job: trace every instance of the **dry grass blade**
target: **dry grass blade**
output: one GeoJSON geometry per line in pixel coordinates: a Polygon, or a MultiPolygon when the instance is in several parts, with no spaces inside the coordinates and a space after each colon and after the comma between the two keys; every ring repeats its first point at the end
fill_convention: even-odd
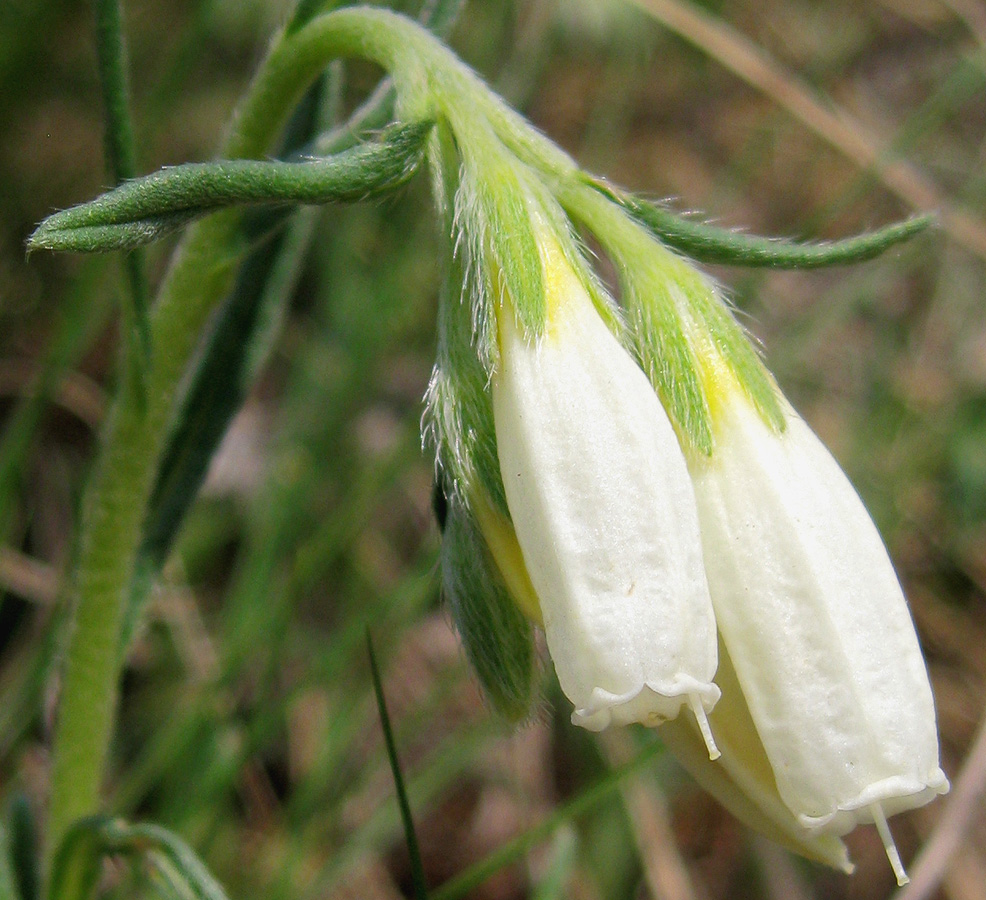
{"type": "MultiPolygon", "coordinates": [[[[620,792],[633,826],[634,836],[639,848],[645,879],[651,896],[663,900],[700,900],[706,893],[697,891],[684,859],[679,851],[666,803],[651,773],[640,773],[620,786],[620,792]]],[[[634,756],[633,746],[625,732],[609,732],[602,735],[607,757],[612,765],[619,766],[628,763],[634,756]]]]}
{"type": "MultiPolygon", "coordinates": [[[[104,418],[107,405],[106,395],[102,388],[90,378],[79,372],[70,371],[65,373],[52,393],[52,401],[93,429],[97,428],[104,418]]],[[[0,363],[0,397],[31,397],[36,394],[44,376],[42,367],[22,360],[5,360],[0,363]]]]}
{"type": "Polygon", "coordinates": [[[772,842],[759,836],[755,836],[752,843],[754,852],[758,860],[764,882],[766,896],[772,900],[809,900],[811,895],[809,886],[787,852],[772,842]]]}
{"type": "Polygon", "coordinates": [[[46,606],[54,604],[57,599],[61,581],[58,572],[48,564],[32,558],[7,546],[0,546],[0,588],[11,591],[28,600],[46,606]]]}
{"type": "Polygon", "coordinates": [[[962,770],[953,787],[952,794],[932,835],[911,868],[911,883],[895,895],[897,900],[924,900],[934,893],[945,874],[951,859],[960,847],[973,819],[982,813],[981,798],[986,788],[986,717],[984,717],[962,770]]]}
{"type": "Polygon", "coordinates": [[[953,204],[933,181],[911,164],[894,156],[880,139],[870,133],[862,123],[840,108],[823,104],[797,77],[740,34],[721,21],[699,10],[690,3],[673,0],[633,0],[639,7],[662,24],[704,51],[751,86],[767,95],[799,121],[862,169],[871,171],[889,191],[917,211],[938,211],[943,229],[956,241],[986,261],[986,222],[953,204]]]}

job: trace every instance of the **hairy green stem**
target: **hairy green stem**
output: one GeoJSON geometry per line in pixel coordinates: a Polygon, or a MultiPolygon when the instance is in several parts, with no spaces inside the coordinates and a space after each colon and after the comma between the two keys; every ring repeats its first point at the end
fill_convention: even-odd
{"type": "MultiPolygon", "coordinates": [[[[99,809],[100,789],[117,705],[121,655],[118,646],[125,603],[153,481],[172,421],[182,381],[210,314],[230,289],[244,243],[237,211],[216,214],[189,229],[178,248],[150,318],[151,368],[146,375],[146,393],[134,390],[134,371],[125,366],[113,407],[104,426],[101,448],[84,501],[78,561],[72,587],[74,618],[68,640],[54,744],[50,810],[46,839],[48,865],[72,822],[99,809]]],[[[229,158],[262,158],[304,90],[330,58],[341,56],[366,56],[390,69],[398,86],[398,111],[426,95],[415,53],[405,44],[408,21],[364,10],[346,9],[315,19],[289,37],[281,35],[275,42],[234,119],[222,153],[229,158]]]]}
{"type": "MultiPolygon", "coordinates": [[[[119,644],[122,621],[154,478],[173,422],[182,383],[210,315],[230,289],[244,246],[240,214],[232,210],[218,213],[188,229],[174,257],[149,320],[150,370],[125,365],[114,405],[105,423],[100,453],[85,496],[77,567],[72,585],[73,621],[68,640],[58,718],[55,729],[52,781],[46,848],[48,865],[73,822],[99,809],[100,789],[116,712],[121,659],[119,644]]],[[[378,63],[391,74],[396,87],[396,117],[410,122],[452,112],[467,127],[469,102],[476,103],[501,132],[501,138],[558,172],[571,170],[573,164],[500,102],[445,46],[411,21],[381,9],[346,8],[318,17],[276,39],[234,120],[223,150],[225,158],[262,158],[307,86],[333,57],[358,56],[378,63]]]]}

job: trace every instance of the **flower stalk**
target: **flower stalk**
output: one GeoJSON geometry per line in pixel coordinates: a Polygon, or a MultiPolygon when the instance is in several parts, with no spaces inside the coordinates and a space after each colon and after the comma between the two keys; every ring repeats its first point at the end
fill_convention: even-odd
{"type": "MultiPolygon", "coordinates": [[[[100,453],[84,498],[79,553],[70,593],[75,612],[68,639],[54,740],[50,810],[45,841],[48,864],[72,822],[97,810],[117,703],[121,658],[119,644],[123,612],[152,484],[170,427],[181,380],[198,345],[208,317],[229,290],[244,246],[238,210],[222,211],[189,228],[180,243],[150,315],[150,367],[146,374],[146,391],[136,389],[133,379],[139,376],[132,366],[123,367],[119,389],[104,427],[100,453]]],[[[394,30],[378,30],[367,11],[345,10],[316,19],[291,37],[277,37],[237,113],[222,152],[227,158],[263,158],[306,86],[333,56],[367,55],[388,65],[404,84],[414,84],[413,65],[399,66],[414,55],[399,48],[394,30]]],[[[413,97],[413,91],[404,91],[398,100],[413,97]]]]}

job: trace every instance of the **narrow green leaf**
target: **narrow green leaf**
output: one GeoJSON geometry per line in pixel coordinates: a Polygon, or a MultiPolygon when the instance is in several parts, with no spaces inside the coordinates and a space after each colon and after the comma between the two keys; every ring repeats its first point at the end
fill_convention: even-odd
{"type": "Polygon", "coordinates": [[[76,821],[66,832],[52,859],[48,888],[48,900],[86,900],[92,893],[98,881],[102,855],[101,841],[99,832],[102,825],[108,818],[104,816],[95,816],[76,821]]]}
{"type": "Polygon", "coordinates": [[[228,900],[226,892],[195,853],[181,838],[164,828],[153,824],[130,825],[118,819],[110,819],[103,822],[101,830],[104,852],[138,857],[146,864],[179,896],[191,900],[228,900]]]}
{"type": "Polygon", "coordinates": [[[184,211],[169,215],[151,216],[134,221],[110,224],[88,224],[69,225],[64,228],[54,224],[49,227],[50,219],[44,221],[28,240],[27,247],[28,253],[38,250],[81,252],[104,252],[121,250],[128,251],[141,247],[181,230],[197,216],[195,212],[184,211]]]}
{"type": "Polygon", "coordinates": [[[27,797],[19,791],[12,800],[9,810],[9,847],[11,864],[19,895],[24,900],[36,900],[39,896],[39,858],[37,836],[33,814],[27,797]]]}
{"type": "Polygon", "coordinates": [[[183,840],[168,830],[152,824],[131,825],[120,819],[103,816],[94,816],[77,821],[68,831],[54,859],[51,877],[50,900],[84,900],[91,895],[97,884],[103,857],[114,855],[123,855],[135,858],[145,864],[177,896],[191,900],[228,900],[226,893],[199,858],[183,840]]]}
{"type": "Polygon", "coordinates": [[[418,842],[388,713],[380,675],[374,651],[369,627],[367,627],[366,640],[374,691],[399,805],[410,859],[412,882],[415,900],[427,900],[428,894],[418,842]]]}
{"type": "Polygon", "coordinates": [[[149,507],[152,513],[145,527],[144,550],[159,565],[163,562],[175,531],[200,483],[213,453],[228,425],[233,413],[242,405],[253,373],[247,371],[245,354],[264,296],[268,278],[277,256],[265,254],[250,258],[241,272],[236,290],[221,312],[217,326],[213,328],[179,419],[179,424],[166,450],[149,507]]]}
{"type": "MultiPolygon", "coordinates": [[[[137,626],[146,599],[171,548],[173,540],[204,479],[211,458],[275,342],[286,307],[294,291],[317,219],[318,209],[303,209],[288,217],[285,209],[269,208],[245,217],[242,227],[247,244],[259,244],[246,259],[229,298],[220,309],[192,374],[177,421],[160,465],[145,524],[120,644],[121,653],[125,653],[137,626]]],[[[315,85],[295,113],[285,133],[284,154],[290,153],[318,127],[323,99],[322,85],[315,85]]]]}
{"type": "Polygon", "coordinates": [[[9,842],[5,823],[0,819],[0,900],[25,900],[19,894],[11,864],[9,842]]]}
{"type": "Polygon", "coordinates": [[[44,249],[88,252],[135,247],[182,227],[192,219],[231,205],[255,203],[318,203],[361,200],[400,186],[412,176],[421,160],[425,137],[431,126],[429,122],[395,126],[386,133],[381,141],[360,145],[333,156],[300,162],[236,160],[186,164],[169,168],[128,182],[90,202],[52,215],[44,221],[28,240],[28,250],[44,249]]]}
{"type": "Polygon", "coordinates": [[[142,403],[146,401],[146,376],[150,363],[150,352],[149,291],[147,282],[143,255],[139,250],[135,249],[125,254],[123,265],[130,295],[130,304],[124,304],[124,321],[129,337],[127,344],[127,361],[132,375],[130,383],[137,392],[142,403]]]}
{"type": "Polygon", "coordinates": [[[843,240],[828,242],[799,242],[746,234],[686,218],[667,209],[618,190],[593,178],[590,184],[621,206],[667,245],[700,262],[750,267],[764,267],[782,269],[808,269],[851,264],[875,258],[890,248],[911,238],[935,224],[937,220],[934,215],[921,215],[843,240]]]}

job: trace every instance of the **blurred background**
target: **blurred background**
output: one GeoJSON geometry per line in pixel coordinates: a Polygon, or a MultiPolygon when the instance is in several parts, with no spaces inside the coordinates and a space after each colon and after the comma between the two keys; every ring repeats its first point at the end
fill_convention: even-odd
{"type": "MultiPolygon", "coordinates": [[[[112,811],[174,828],[200,853],[234,899],[401,898],[410,890],[410,869],[368,671],[364,627],[374,635],[429,882],[436,887],[499,850],[509,862],[467,895],[480,900],[654,898],[883,898],[895,888],[875,829],[862,827],[847,839],[858,869],[852,878],[795,859],[749,832],[708,798],[663,752],[599,797],[585,792],[636,753],[643,735],[631,729],[594,738],[572,727],[548,666],[536,721],[513,730],[486,708],[438,596],[438,534],[431,512],[432,463],[420,445],[421,400],[433,360],[439,250],[424,177],[393,199],[318,213],[276,345],[226,437],[150,602],[127,662],[107,796],[112,811]]],[[[586,167],[639,192],[751,232],[815,239],[837,238],[921,211],[938,210],[943,227],[870,263],[812,273],[717,270],[787,394],[840,460],[873,513],[900,573],[927,657],[941,721],[943,767],[954,781],[969,758],[986,695],[986,6],[976,0],[722,0],[468,0],[450,41],[464,59],[586,167]]],[[[64,611],[63,577],[71,562],[81,492],[114,381],[122,273],[116,256],[24,255],[23,242],[37,221],[107,188],[92,6],[77,0],[4,0],[0,26],[0,774],[0,803],[22,791],[42,817],[64,611]]],[[[290,12],[290,0],[128,0],[124,3],[140,171],[213,156],[226,120],[274,30],[290,12]]],[[[986,817],[980,800],[961,823],[961,843],[934,897],[978,900],[986,883],[986,817]]],[[[905,862],[929,839],[951,799],[891,820],[905,862]]],[[[364,97],[380,74],[370,66],[347,67],[345,107],[364,97]]],[[[148,894],[123,864],[107,868],[104,887],[115,897],[148,894]]],[[[147,253],[152,284],[159,278],[171,246],[165,241],[147,253]]]]}

